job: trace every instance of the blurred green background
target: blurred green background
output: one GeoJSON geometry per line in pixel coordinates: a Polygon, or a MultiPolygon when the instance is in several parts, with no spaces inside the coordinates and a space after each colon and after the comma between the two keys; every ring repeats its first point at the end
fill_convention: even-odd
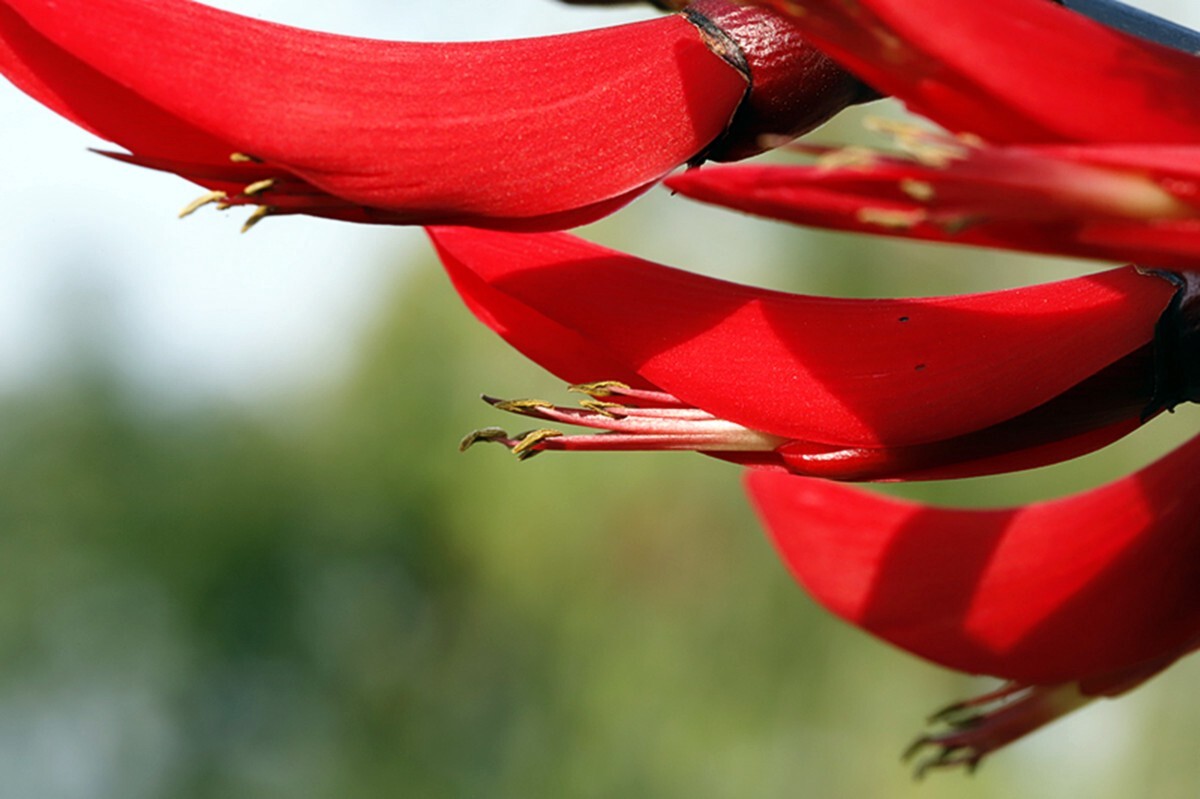
{"type": "MultiPolygon", "coordinates": [[[[289,797],[824,797],[1192,796],[1200,785],[1198,665],[1188,661],[1120,702],[1101,702],[996,756],[973,779],[949,772],[915,784],[897,758],[928,712],[993,684],[947,672],[865,637],[823,613],[788,579],[741,496],[736,467],[687,454],[547,455],[519,464],[497,446],[455,451],[465,431],[505,420],[477,399],[480,393],[561,398],[562,386],[510,351],[462,310],[428,252],[402,264],[383,250],[376,257],[396,273],[374,319],[364,323],[348,370],[246,403],[205,397],[164,406],[127,375],[105,343],[103,291],[86,298],[91,312],[76,320],[71,356],[0,403],[0,797],[289,797]]],[[[660,191],[583,232],[595,240],[669,263],[789,290],[853,296],[943,294],[1045,280],[1080,272],[1083,264],[860,239],[796,230],[696,206],[660,191]]],[[[948,503],[1006,504],[1078,490],[1135,469],[1200,428],[1195,412],[1182,412],[1094,457],[1025,475],[888,489],[948,503]]],[[[858,122],[849,117],[823,133],[825,141],[857,136],[858,122]]],[[[285,229],[333,222],[271,220],[285,229]]]]}

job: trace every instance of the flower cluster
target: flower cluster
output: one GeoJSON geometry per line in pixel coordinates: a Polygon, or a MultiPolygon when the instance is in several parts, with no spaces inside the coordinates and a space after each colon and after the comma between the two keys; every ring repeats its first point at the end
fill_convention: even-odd
{"type": "Polygon", "coordinates": [[[1199,272],[1190,271],[1200,253],[1200,62],[1194,35],[1109,2],[1033,0],[796,0],[655,2],[670,13],[641,24],[537,39],[456,44],[388,42],[328,35],[252,20],[185,0],[0,0],[0,73],[45,106],[125,150],[107,156],[178,174],[206,190],[184,213],[206,205],[255,207],[246,226],[272,214],[304,214],[361,222],[425,225],[456,290],[479,320],[583,396],[579,405],[485,398],[498,409],[537,420],[531,430],[478,429],[462,443],[498,442],[524,458],[549,450],[692,450],[748,467],[746,487],[783,559],[807,590],[834,613],[893,644],[948,667],[1006,679],[1005,688],[953,706],[936,717],[947,726],[918,740],[919,769],[967,764],[1094,698],[1125,692],[1200,645],[1200,438],[1130,477],[1076,496],[1007,510],[964,511],[887,499],[837,482],[944,479],[1014,471],[1067,460],[1103,447],[1178,404],[1200,398],[1199,272]],[[615,252],[559,231],[615,211],[662,180],[680,194],[753,214],[842,230],[1133,263],[1062,282],[976,295],[898,300],[845,300],[787,294],[710,279],[615,252]],[[804,165],[698,167],[706,161],[736,161],[800,136],[844,107],[894,94],[942,129],[891,126],[898,147],[888,152],[794,145],[810,157],[804,165]],[[1086,16],[1115,13],[1124,31],[1086,16]]]}

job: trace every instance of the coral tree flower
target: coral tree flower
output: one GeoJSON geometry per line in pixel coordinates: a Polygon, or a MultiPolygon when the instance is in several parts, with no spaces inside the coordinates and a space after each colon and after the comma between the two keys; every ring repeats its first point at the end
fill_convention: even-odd
{"type": "MultiPolygon", "coordinates": [[[[1038,0],[958,3],[945,0],[769,1],[804,18],[812,39],[880,89],[894,94],[956,135],[900,131],[901,153],[816,149],[815,165],[683,177],[672,187],[696,197],[771,217],[844,229],[997,247],[1136,261],[1178,271],[1157,273],[1180,287],[1157,325],[1154,348],[1155,396],[1145,413],[1200,395],[1196,372],[1197,187],[1195,143],[1200,133],[1200,60],[1120,33],[1038,0]]],[[[1131,477],[1077,496],[1003,511],[949,510],[889,499],[810,479],[758,471],[748,476],[750,494],[790,569],[819,601],[850,622],[899,646],[951,668],[1006,678],[1007,687],[948,708],[934,718],[950,727],[919,739],[911,752],[934,750],[917,768],[975,764],[985,755],[1098,696],[1114,696],[1139,684],[1200,644],[1194,525],[1200,516],[1195,479],[1200,440],[1195,441],[1131,477]]]]}
{"type": "Polygon", "coordinates": [[[382,41],[318,33],[251,19],[184,0],[0,0],[0,73],[51,110],[129,151],[116,158],[180,175],[211,190],[200,202],[259,206],[254,220],[268,213],[301,213],[363,222],[476,224],[505,228],[554,228],[580,224],[611,212],[685,162],[750,154],[762,130],[795,134],[813,127],[849,103],[874,95],[803,41],[789,16],[714,0],[704,0],[683,13],[604,30],[515,41],[441,44],[382,41]]]}
{"type": "Polygon", "coordinates": [[[563,408],[541,400],[491,401],[500,408],[558,425],[584,425],[604,432],[569,436],[551,426],[513,437],[495,427],[474,433],[467,441],[496,440],[525,455],[548,449],[692,449],[734,461],[836,479],[881,480],[977,475],[1026,468],[1077,456],[1120,438],[1174,398],[1161,399],[1152,350],[1156,323],[1178,290],[1168,281],[1127,268],[1042,286],[958,297],[894,300],[846,300],[793,295],[742,286],[664,267],[563,234],[516,234],[438,227],[429,232],[456,287],[476,316],[524,354],[592,397],[579,408],[563,408]]]}
{"type": "Polygon", "coordinates": [[[1200,147],[1167,145],[1032,145],[993,147],[927,132],[904,131],[900,141],[906,151],[891,154],[859,149],[807,148],[819,155],[813,165],[725,167],[674,176],[668,184],[672,189],[693,198],[766,217],[822,227],[925,240],[1143,263],[1182,270],[1193,268],[1200,257],[1200,147]]]}
{"type": "Polygon", "coordinates": [[[1200,60],[1189,54],[1118,31],[1046,0],[990,0],[984,4],[945,0],[760,0],[759,5],[774,7],[801,20],[807,37],[876,89],[902,99],[911,109],[956,133],[971,133],[995,144],[1077,142],[1193,144],[1200,129],[1200,99],[1194,89],[1200,81],[1200,60]]]}
{"type": "Polygon", "coordinates": [[[951,708],[941,716],[951,727],[918,741],[939,748],[922,766],[973,764],[989,752],[1097,696],[1113,696],[1136,686],[1200,644],[1200,539],[1194,531],[1200,514],[1200,437],[1146,468],[1102,487],[1076,495],[1016,508],[989,510],[945,509],[881,496],[824,481],[752,471],[746,480],[752,500],[790,570],[819,602],[844,619],[900,647],[955,670],[1000,676],[1013,683],[997,694],[951,708]]]}
{"type": "Polygon", "coordinates": [[[956,138],[926,131],[896,130],[903,153],[808,148],[819,156],[813,165],[719,170],[677,177],[670,188],[701,200],[791,222],[890,235],[1191,268],[1200,252],[1200,170],[1196,169],[1200,106],[1193,88],[1200,80],[1200,59],[1117,31],[1043,0],[1012,0],[983,4],[958,4],[941,0],[808,3],[779,1],[803,19],[810,35],[878,85],[960,136],[956,138]],[[1092,84],[1103,75],[1103,103],[1078,87],[1092,84]]]}

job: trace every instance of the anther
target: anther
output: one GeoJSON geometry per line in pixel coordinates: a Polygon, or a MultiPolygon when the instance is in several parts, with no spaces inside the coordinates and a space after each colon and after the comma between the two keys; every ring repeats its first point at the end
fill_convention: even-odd
{"type": "Polygon", "coordinates": [[[512,413],[538,416],[541,409],[554,409],[553,403],[536,399],[504,400],[499,400],[488,397],[483,398],[499,410],[512,413]]]}
{"type": "Polygon", "coordinates": [[[910,178],[906,178],[899,181],[899,187],[902,192],[914,200],[923,203],[927,203],[936,198],[936,192],[934,186],[928,182],[910,178]]]}
{"type": "Polygon", "coordinates": [[[866,207],[859,209],[856,213],[857,219],[863,223],[877,225],[888,229],[907,230],[926,220],[928,214],[922,209],[904,210],[866,207]]]}
{"type": "Polygon", "coordinates": [[[253,196],[263,192],[273,187],[277,181],[273,178],[268,178],[247,185],[243,190],[242,194],[245,196],[253,196]]]}
{"type": "Polygon", "coordinates": [[[621,414],[614,412],[616,409],[620,409],[626,407],[616,403],[608,402],[592,399],[579,401],[579,405],[586,410],[594,412],[613,419],[621,418],[621,414]]]}
{"type": "Polygon", "coordinates": [[[831,171],[849,168],[867,169],[876,165],[880,159],[880,154],[876,151],[860,146],[848,146],[823,152],[815,160],[814,164],[818,170],[831,171]]]}
{"type": "Polygon", "coordinates": [[[178,218],[183,219],[206,205],[213,203],[217,203],[227,199],[227,193],[223,191],[215,190],[207,193],[197,198],[186,205],[178,214],[178,218]]]}
{"type": "Polygon", "coordinates": [[[274,212],[276,208],[272,206],[260,205],[249,216],[244,223],[241,229],[241,233],[246,233],[267,216],[274,212]]]}
{"type": "Polygon", "coordinates": [[[569,386],[567,390],[571,392],[586,394],[592,397],[599,397],[610,396],[616,393],[620,393],[629,389],[628,385],[619,381],[608,380],[584,384],[577,384],[569,386]]]}
{"type": "Polygon", "coordinates": [[[892,136],[897,146],[920,163],[930,167],[943,168],[953,161],[964,159],[972,146],[969,140],[961,139],[950,139],[928,129],[908,122],[873,116],[864,119],[863,125],[867,130],[892,136]]]}
{"type": "Polygon", "coordinates": [[[477,443],[482,442],[501,442],[508,439],[508,434],[504,429],[497,427],[487,427],[473,431],[465,436],[460,442],[459,447],[459,452],[464,452],[477,443]]]}
{"type": "Polygon", "coordinates": [[[513,446],[511,451],[522,461],[534,455],[539,451],[535,447],[548,439],[564,436],[563,432],[553,429],[537,429],[523,434],[518,442],[513,446]]]}

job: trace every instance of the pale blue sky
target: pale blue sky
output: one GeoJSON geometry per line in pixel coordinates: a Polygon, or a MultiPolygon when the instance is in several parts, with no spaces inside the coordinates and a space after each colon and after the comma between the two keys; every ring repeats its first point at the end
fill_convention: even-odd
{"type": "MultiPolygon", "coordinates": [[[[86,150],[105,144],[38,105],[0,81],[0,119],[8,121],[0,134],[0,382],[2,392],[44,373],[64,353],[80,314],[99,316],[111,332],[121,366],[150,390],[183,399],[196,392],[249,397],[286,389],[342,365],[361,322],[369,317],[377,287],[393,276],[400,255],[426,245],[419,230],[354,225],[299,217],[269,220],[245,236],[238,233],[244,210],[221,214],[208,208],[181,222],[175,213],[201,190],[178,178],[109,161],[86,150]]],[[[353,0],[335,4],[290,0],[222,0],[210,4],[251,15],[311,28],[382,38],[425,40],[501,38],[595,27],[653,14],[643,9],[598,10],[563,6],[549,0],[440,0],[430,3],[353,0]]]]}

